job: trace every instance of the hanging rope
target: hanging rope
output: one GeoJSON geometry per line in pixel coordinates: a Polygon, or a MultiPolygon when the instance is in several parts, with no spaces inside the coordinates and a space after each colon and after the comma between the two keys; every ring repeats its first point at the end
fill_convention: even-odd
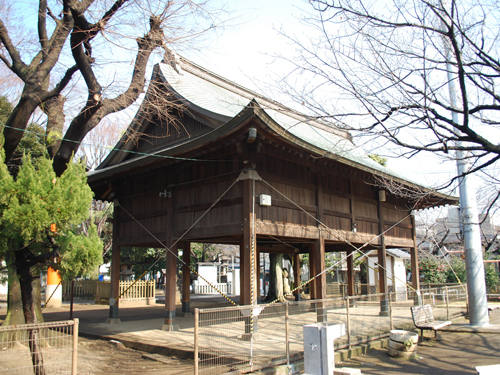
{"type": "MultiPolygon", "coordinates": [[[[320,225],[319,229],[328,231],[339,240],[351,246],[355,250],[323,271],[291,290],[291,294],[306,285],[307,285],[323,274],[331,272],[336,267],[346,261],[348,257],[353,256],[358,253],[361,253],[365,255],[361,250],[364,248],[383,235],[384,235],[412,215],[411,213],[405,216],[390,227],[361,246],[357,247],[348,240],[347,238],[339,236],[336,231],[330,228],[316,217],[308,212],[295,202],[263,179],[261,179],[262,182],[274,191],[283,197],[289,202],[310,217],[320,225]]],[[[271,305],[281,300],[278,298],[270,302],[271,305]]],[[[377,262],[376,264],[387,272],[387,269],[383,267],[377,262]]],[[[408,285],[404,279],[403,284],[408,285]]]]}
{"type": "Polygon", "coordinates": [[[60,286],[62,285],[62,280],[60,281],[59,282],[54,290],[47,301],[46,302],[44,306],[42,306],[42,310],[46,307],[47,307],[48,304],[52,298],[59,287],[60,286]]]}
{"type": "MultiPolygon", "coordinates": [[[[191,265],[186,263],[180,256],[170,249],[174,248],[181,239],[185,237],[188,232],[218,203],[227,193],[240,179],[236,179],[213,203],[170,247],[167,246],[161,241],[127,210],[120,204],[118,202],[118,206],[120,206],[124,212],[142,228],[164,248],[168,252],[175,256],[181,263],[189,268],[191,272],[195,274],[203,280],[228,301],[233,305],[236,306],[237,304],[218,288],[197,272],[191,265]]],[[[115,302],[116,305],[120,297],[124,295],[127,291],[159,262],[163,258],[160,256],[146,271],[119,296],[115,302]]]]}

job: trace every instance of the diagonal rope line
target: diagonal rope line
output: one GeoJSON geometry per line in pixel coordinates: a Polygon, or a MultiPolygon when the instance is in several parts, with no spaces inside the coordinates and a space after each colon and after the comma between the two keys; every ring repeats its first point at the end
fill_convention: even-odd
{"type": "MultiPolygon", "coordinates": [[[[290,291],[292,293],[306,285],[307,285],[320,276],[325,273],[330,272],[336,267],[346,261],[349,257],[354,255],[359,252],[363,254],[362,249],[392,229],[411,216],[411,213],[405,216],[387,229],[359,247],[357,247],[347,239],[340,236],[332,229],[304,209],[298,204],[263,179],[260,180],[278,194],[279,194],[296,207],[314,220],[322,226],[317,229],[322,229],[326,230],[332,234],[338,239],[354,248],[353,252],[338,261],[331,266],[316,275],[290,291]]],[[[268,304],[273,304],[281,300],[278,298],[268,304]]],[[[383,267],[377,262],[378,266],[385,270],[387,273],[387,269],[383,267]]],[[[406,286],[406,281],[403,282],[406,286]]]]}
{"type": "MultiPolygon", "coordinates": [[[[177,254],[171,249],[176,246],[179,241],[181,241],[192,228],[199,223],[199,222],[227,193],[239,180],[238,177],[222,194],[219,198],[216,199],[213,203],[191,226],[169,247],[166,245],[159,239],[127,210],[118,202],[118,206],[122,208],[124,212],[128,215],[142,228],[151,236],[168,252],[175,256],[182,264],[186,266],[194,273],[203,280],[227,300],[235,306],[237,304],[232,300],[225,294],[201,275],[192,267],[188,264],[177,254]]],[[[135,281],[125,290],[121,294],[117,299],[118,300],[122,296],[138,281],[148,272],[161,260],[161,255],[141,276],[140,278],[135,281]]]]}
{"type": "MultiPolygon", "coordinates": [[[[205,162],[203,163],[212,162],[233,162],[233,160],[226,159],[228,160],[220,159],[222,160],[212,159],[207,160],[201,159],[187,158],[179,157],[157,154],[128,150],[118,148],[109,146],[98,145],[98,144],[72,140],[59,136],[55,135],[51,135],[51,138],[57,139],[63,141],[69,142],[84,146],[90,146],[104,149],[110,151],[115,151],[137,155],[142,156],[149,156],[166,159],[170,159],[186,161],[205,162]]],[[[26,129],[22,129],[10,126],[0,123],[0,127],[3,127],[12,129],[26,133],[34,134],[38,136],[44,137],[48,137],[47,134],[37,132],[26,129]]]]}
{"type": "MultiPolygon", "coordinates": [[[[466,287],[462,282],[456,273],[454,269],[446,256],[444,256],[444,258],[448,264],[448,265],[452,271],[454,275],[458,281],[460,286],[461,286],[465,291],[466,287]]],[[[435,243],[438,248],[439,249],[440,249],[439,245],[433,235],[432,238],[432,239],[434,243],[435,243]]]]}

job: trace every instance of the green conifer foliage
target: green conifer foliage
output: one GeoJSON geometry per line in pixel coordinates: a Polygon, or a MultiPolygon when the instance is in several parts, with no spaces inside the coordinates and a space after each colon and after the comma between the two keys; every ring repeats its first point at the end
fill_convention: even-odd
{"type": "MultiPolygon", "coordinates": [[[[29,155],[25,156],[16,179],[10,175],[4,162],[3,149],[0,149],[0,258],[9,254],[14,256],[14,266],[20,279],[20,283],[31,289],[30,271],[34,268],[49,265],[60,270],[63,279],[69,279],[85,274],[102,262],[102,245],[95,228],[91,228],[87,237],[79,229],[80,224],[88,217],[93,194],[86,181],[85,165],[70,163],[67,170],[58,178],[54,172],[49,158],[41,158],[33,164],[29,155]]],[[[32,295],[23,295],[23,307],[26,323],[30,323],[34,316],[25,316],[31,308],[25,304],[32,304],[32,295]]]]}

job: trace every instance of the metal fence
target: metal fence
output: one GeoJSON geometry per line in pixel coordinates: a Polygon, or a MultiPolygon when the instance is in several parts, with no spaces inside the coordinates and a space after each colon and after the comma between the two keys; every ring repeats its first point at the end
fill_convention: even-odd
{"type": "Polygon", "coordinates": [[[35,374],[69,374],[76,375],[77,369],[78,319],[67,321],[17,325],[0,327],[0,374],[18,375],[35,374]]]}
{"type": "Polygon", "coordinates": [[[450,319],[464,314],[467,310],[467,299],[465,287],[444,287],[425,290],[425,293],[416,292],[381,294],[373,294],[358,296],[293,302],[277,303],[269,305],[245,306],[205,309],[195,309],[195,374],[214,374],[247,372],[278,364],[288,364],[303,357],[303,325],[321,322],[332,324],[345,324],[346,334],[335,341],[335,349],[341,349],[387,336],[392,329],[413,329],[410,307],[419,304],[432,304],[435,319],[450,319]]]}

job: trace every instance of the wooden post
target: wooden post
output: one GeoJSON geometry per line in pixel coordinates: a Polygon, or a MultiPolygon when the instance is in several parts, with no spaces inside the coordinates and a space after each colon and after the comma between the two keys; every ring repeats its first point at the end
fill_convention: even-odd
{"type": "Polygon", "coordinates": [[[79,319],[78,318],[73,320],[74,324],[73,325],[73,336],[72,357],[72,375],[77,375],[77,367],[78,347],[79,323],[79,319]]]}
{"type": "MultiPolygon", "coordinates": [[[[294,284],[294,288],[298,287],[301,283],[301,275],[300,258],[300,254],[301,253],[297,252],[293,254],[293,266],[294,278],[295,282],[294,284]]],[[[298,289],[294,291],[295,299],[295,301],[300,301],[301,299],[301,289],[298,289]]]]}
{"type": "Polygon", "coordinates": [[[186,314],[190,314],[190,284],[191,286],[190,277],[190,268],[189,268],[191,257],[190,251],[191,249],[191,242],[182,242],[183,258],[184,263],[182,267],[182,313],[186,314]]]}
{"type": "MultiPolygon", "coordinates": [[[[315,254],[315,245],[314,243],[312,244],[308,244],[309,262],[309,278],[311,278],[317,274],[316,269],[316,264],[314,260],[315,254]]],[[[310,300],[316,299],[316,283],[314,279],[313,281],[309,283],[309,292],[310,300]]]]}
{"type": "Polygon", "coordinates": [[[198,308],[195,308],[194,311],[194,375],[198,375],[199,361],[199,312],[198,308]]]}
{"type": "Polygon", "coordinates": [[[175,325],[176,307],[175,303],[176,301],[176,270],[178,254],[177,247],[172,246],[174,241],[173,240],[173,191],[171,195],[167,200],[167,228],[166,244],[170,247],[170,251],[167,249],[166,258],[166,270],[165,301],[165,321],[162,330],[169,331],[174,331],[179,329],[177,325],[175,325]]]}
{"type": "MultiPolygon", "coordinates": [[[[326,298],[326,273],[324,272],[325,268],[325,244],[324,237],[320,231],[320,238],[315,241],[314,248],[314,257],[313,261],[314,265],[315,273],[313,276],[317,276],[314,281],[315,287],[315,294],[314,298],[322,300],[326,298]],[[318,277],[317,275],[321,273],[318,277]]],[[[322,322],[326,321],[325,311],[324,311],[322,303],[317,303],[317,322],[322,322]]]]}
{"type": "Polygon", "coordinates": [[[350,297],[355,295],[354,284],[354,261],[352,253],[353,253],[353,249],[348,249],[347,252],[347,276],[348,278],[347,293],[350,297]]]}
{"type": "Polygon", "coordinates": [[[254,232],[253,194],[253,185],[256,181],[248,177],[248,179],[243,180],[244,187],[243,192],[243,235],[240,250],[241,271],[240,304],[243,305],[250,305],[257,301],[256,277],[257,273],[255,270],[256,262],[256,238],[252,244],[252,235],[254,232]],[[253,274],[254,280],[252,280],[252,267],[253,269],[253,274]],[[252,251],[254,252],[252,257],[252,251]]]}
{"type": "Polygon", "coordinates": [[[175,326],[176,307],[175,303],[176,297],[176,272],[177,256],[175,255],[177,252],[177,248],[171,248],[166,255],[166,274],[165,297],[165,321],[162,330],[172,331],[174,330],[178,330],[178,326],[175,326]]]}
{"type": "Polygon", "coordinates": [[[257,301],[261,296],[261,286],[260,282],[261,278],[261,269],[260,254],[261,254],[256,247],[255,252],[256,260],[255,258],[256,266],[256,284],[257,282],[256,289],[257,293],[256,295],[257,301]]]}
{"type": "Polygon", "coordinates": [[[378,206],[379,224],[380,242],[380,246],[377,252],[378,254],[379,273],[379,277],[380,293],[384,293],[384,296],[380,303],[380,316],[387,316],[389,315],[387,299],[388,290],[387,277],[386,247],[385,243],[384,226],[384,220],[382,203],[379,196],[378,206]]]}
{"type": "MultiPolygon", "coordinates": [[[[243,216],[242,220],[243,226],[243,234],[240,247],[240,275],[241,279],[240,290],[240,305],[257,305],[257,272],[256,268],[257,240],[253,237],[255,233],[254,228],[255,181],[256,175],[254,170],[242,171],[240,178],[243,184],[243,216]]],[[[245,318],[245,332],[244,339],[250,339],[253,335],[257,333],[257,317],[250,316],[245,318]]]]}
{"type": "Polygon", "coordinates": [[[114,200],[113,227],[113,235],[112,250],[110,272],[110,301],[109,316],[106,320],[106,323],[111,324],[118,323],[120,322],[119,315],[119,286],[120,276],[121,248],[118,244],[119,235],[120,207],[118,200],[114,200]]]}
{"type": "Polygon", "coordinates": [[[419,275],[418,251],[417,243],[415,216],[411,214],[411,220],[413,240],[414,245],[411,249],[410,247],[411,264],[412,282],[412,286],[416,292],[417,291],[420,290],[419,275]]]}

